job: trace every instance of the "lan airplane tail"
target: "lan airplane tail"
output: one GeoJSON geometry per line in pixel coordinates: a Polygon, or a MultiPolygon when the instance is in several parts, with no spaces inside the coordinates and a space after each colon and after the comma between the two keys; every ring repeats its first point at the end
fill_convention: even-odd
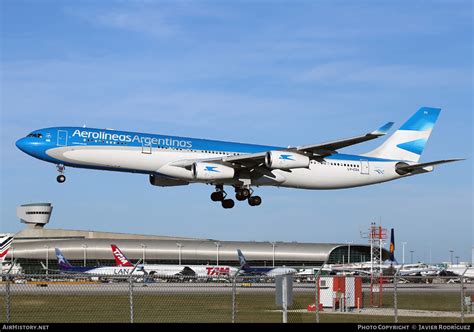
{"type": "Polygon", "coordinates": [[[239,249],[237,249],[238,257],[239,257],[240,267],[243,270],[245,270],[249,268],[250,267],[245,258],[241,250],[239,249]]]}
{"type": "Polygon", "coordinates": [[[58,266],[61,271],[65,270],[63,271],[73,270],[74,268],[68,261],[62,253],[60,249],[59,248],[55,248],[55,252],[58,262],[58,266]]]}
{"type": "Polygon", "coordinates": [[[380,146],[374,150],[366,154],[366,156],[396,160],[400,160],[412,162],[418,162],[428,139],[437,120],[441,110],[438,108],[422,107],[411,117],[391,136],[380,146]]]}

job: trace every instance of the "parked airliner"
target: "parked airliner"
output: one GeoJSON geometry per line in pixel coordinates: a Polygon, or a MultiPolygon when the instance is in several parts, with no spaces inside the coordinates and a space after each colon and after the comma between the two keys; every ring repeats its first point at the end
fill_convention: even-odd
{"type": "Polygon", "coordinates": [[[290,147],[266,146],[201,139],[81,127],[56,127],[36,130],[16,142],[17,148],[38,159],[56,164],[59,174],[56,181],[63,183],[66,179],[64,172],[66,166],[84,168],[148,174],[151,185],[166,187],[200,183],[213,184],[217,190],[211,194],[211,200],[220,202],[224,208],[232,208],[235,202],[227,196],[223,186],[234,186],[236,199],[240,201],[247,200],[250,206],[261,205],[262,198],[254,194],[253,187],[270,186],[311,189],[340,189],[374,184],[432,171],[434,165],[460,160],[454,159],[422,163],[418,162],[440,112],[438,108],[422,107],[377,149],[361,155],[356,155],[337,153],[339,149],[384,136],[394,123],[390,122],[374,131],[360,136],[323,143],[290,147]]]}
{"type": "MultiPolygon", "coordinates": [[[[136,270],[148,276],[165,277],[187,276],[198,277],[205,277],[209,278],[234,276],[238,271],[238,269],[234,267],[223,265],[181,265],[159,264],[138,264],[136,270]]],[[[133,267],[132,263],[127,258],[115,244],[111,244],[111,249],[118,267],[125,267],[129,268],[133,267]]]]}
{"type": "Polygon", "coordinates": [[[293,268],[283,267],[253,267],[249,265],[241,250],[237,248],[237,252],[240,264],[240,270],[243,275],[262,275],[272,277],[279,276],[277,275],[293,274],[297,273],[297,270],[293,268]]]}
{"type": "MultiPolygon", "coordinates": [[[[59,272],[64,273],[79,274],[83,273],[88,274],[99,276],[117,276],[140,275],[144,276],[144,272],[139,270],[133,265],[127,266],[109,266],[99,267],[95,266],[91,267],[89,266],[80,267],[72,266],[64,256],[59,248],[55,248],[55,252],[58,262],[59,272]]],[[[43,268],[47,269],[46,268],[43,264],[43,268]]]]}

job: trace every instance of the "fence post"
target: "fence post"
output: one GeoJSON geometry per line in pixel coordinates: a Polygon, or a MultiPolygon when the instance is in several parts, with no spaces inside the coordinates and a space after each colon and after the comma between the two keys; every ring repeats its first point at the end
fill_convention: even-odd
{"type": "Polygon", "coordinates": [[[399,274],[403,268],[403,263],[398,270],[397,269],[394,275],[394,286],[393,290],[394,302],[394,322],[397,323],[398,323],[398,278],[399,274]]]}
{"type": "Polygon", "coordinates": [[[397,294],[398,288],[397,290],[398,284],[398,278],[396,273],[394,276],[393,283],[394,281],[393,289],[394,303],[394,322],[397,323],[398,323],[398,292],[397,294]]]}
{"type": "Polygon", "coordinates": [[[461,323],[464,323],[464,300],[465,296],[464,287],[464,276],[468,269],[468,267],[467,267],[461,276],[460,280],[461,290],[461,323]]]}
{"type": "Polygon", "coordinates": [[[131,275],[129,278],[129,293],[130,311],[130,323],[134,323],[134,311],[133,294],[133,279],[131,275]]]}
{"type": "Polygon", "coordinates": [[[318,323],[320,322],[319,307],[320,297],[319,299],[320,291],[320,286],[319,277],[321,272],[324,265],[324,263],[320,268],[315,275],[315,304],[316,322],[318,323]]]}
{"type": "Polygon", "coordinates": [[[10,276],[7,272],[6,277],[5,294],[5,298],[6,316],[6,323],[10,323],[10,299],[11,301],[10,294],[10,276]]]}
{"type": "Polygon", "coordinates": [[[234,323],[235,323],[236,311],[236,277],[231,277],[232,287],[232,309],[231,322],[234,323]]]}

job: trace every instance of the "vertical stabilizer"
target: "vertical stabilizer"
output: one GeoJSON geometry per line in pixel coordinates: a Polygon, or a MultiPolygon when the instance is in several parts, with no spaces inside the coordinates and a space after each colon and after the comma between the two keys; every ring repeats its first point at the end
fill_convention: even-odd
{"type": "Polygon", "coordinates": [[[13,240],[13,237],[9,235],[4,235],[0,237],[0,262],[3,263],[10,248],[13,240]]]}
{"type": "Polygon", "coordinates": [[[71,270],[73,267],[67,260],[64,256],[59,248],[55,248],[55,253],[58,261],[58,265],[60,270],[71,270]]]}
{"type": "Polygon", "coordinates": [[[441,109],[438,108],[422,107],[406,122],[380,146],[374,150],[365,154],[367,156],[388,159],[409,161],[414,162],[418,162],[423,151],[426,143],[438,118],[441,109]]]}
{"type": "Polygon", "coordinates": [[[127,258],[115,244],[111,244],[111,246],[115,261],[117,266],[124,267],[131,267],[133,266],[129,260],[127,258]]]}

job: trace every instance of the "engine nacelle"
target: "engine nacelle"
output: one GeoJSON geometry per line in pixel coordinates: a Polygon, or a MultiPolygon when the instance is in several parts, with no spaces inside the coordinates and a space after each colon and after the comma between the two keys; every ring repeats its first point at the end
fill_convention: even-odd
{"type": "Polygon", "coordinates": [[[182,167],[167,165],[164,166],[157,170],[158,173],[169,177],[174,178],[181,180],[192,180],[193,178],[193,174],[191,170],[182,167]]]}
{"type": "Polygon", "coordinates": [[[235,173],[234,169],[230,167],[218,164],[209,163],[201,162],[196,162],[192,165],[192,169],[191,169],[194,179],[199,180],[217,180],[230,179],[234,177],[235,173]]]}
{"type": "Polygon", "coordinates": [[[267,168],[274,169],[283,169],[304,168],[308,168],[310,164],[310,160],[309,157],[296,153],[284,151],[267,151],[265,158],[265,164],[267,168]]]}
{"type": "Polygon", "coordinates": [[[182,180],[175,179],[164,177],[158,175],[152,174],[150,174],[149,178],[150,184],[151,184],[155,186],[165,187],[176,186],[187,185],[190,183],[189,182],[182,180]]]}

